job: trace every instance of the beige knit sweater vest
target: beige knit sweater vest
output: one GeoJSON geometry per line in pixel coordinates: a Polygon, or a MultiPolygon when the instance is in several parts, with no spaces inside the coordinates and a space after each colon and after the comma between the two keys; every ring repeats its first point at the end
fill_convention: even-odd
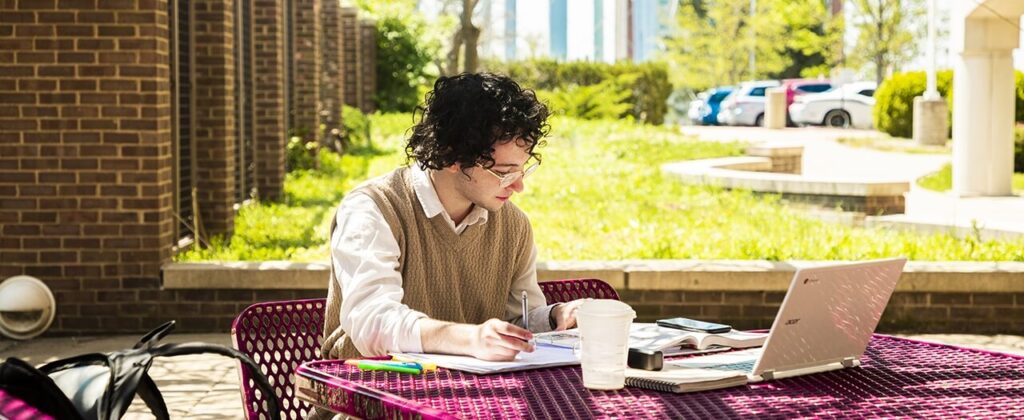
{"type": "MultiPolygon", "coordinates": [[[[533,241],[531,229],[526,215],[509,201],[499,211],[489,213],[487,223],[470,226],[459,236],[440,215],[428,219],[412,187],[410,168],[404,167],[366,183],[353,190],[363,192],[373,199],[389,226],[400,248],[399,265],[404,291],[403,303],[433,319],[460,323],[479,324],[491,318],[503,318],[513,279],[525,272],[533,241]]],[[[332,265],[327,302],[322,358],[355,358],[360,355],[340,325],[341,289],[334,275],[332,265]]],[[[331,236],[335,229],[336,217],[331,224],[331,236]]]]}

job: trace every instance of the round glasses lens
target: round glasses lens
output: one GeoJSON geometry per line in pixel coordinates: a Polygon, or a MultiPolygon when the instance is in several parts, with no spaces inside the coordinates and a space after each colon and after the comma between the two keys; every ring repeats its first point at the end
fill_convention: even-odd
{"type": "Polygon", "coordinates": [[[499,187],[503,188],[507,187],[519,180],[522,176],[523,172],[515,172],[507,174],[501,178],[499,187]]]}

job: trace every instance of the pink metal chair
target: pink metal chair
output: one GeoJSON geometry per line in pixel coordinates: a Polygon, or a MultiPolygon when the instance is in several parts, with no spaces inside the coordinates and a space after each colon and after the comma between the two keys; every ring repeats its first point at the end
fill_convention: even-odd
{"type": "Polygon", "coordinates": [[[619,300],[619,296],[613,287],[602,280],[589,278],[590,279],[574,279],[558,280],[539,283],[548,304],[557,303],[561,303],[583,298],[587,298],[610,299],[619,300]]]}
{"type": "MultiPolygon", "coordinates": [[[[310,405],[297,399],[294,393],[294,371],[300,363],[321,359],[320,347],[323,337],[325,299],[307,299],[303,300],[258,303],[250,306],[237,316],[232,325],[232,337],[235,348],[251,357],[267,377],[274,389],[282,410],[281,419],[303,419],[309,411],[310,405]]],[[[608,283],[597,279],[570,279],[539,283],[548,303],[560,303],[582,298],[619,299],[618,294],[608,283]]],[[[244,409],[248,419],[269,419],[265,397],[256,388],[251,378],[252,374],[246,366],[240,365],[240,375],[244,409]]]]}
{"type": "MultiPolygon", "coordinates": [[[[298,400],[294,393],[294,373],[297,366],[303,362],[320,359],[320,348],[323,337],[325,298],[300,300],[258,303],[250,306],[237,316],[232,325],[232,337],[235,348],[251,357],[267,377],[275,392],[280,406],[282,419],[304,419],[310,408],[309,404],[298,400]]],[[[252,379],[252,373],[247,367],[240,364],[240,374],[242,398],[247,419],[269,419],[266,396],[258,391],[252,379]]]]}

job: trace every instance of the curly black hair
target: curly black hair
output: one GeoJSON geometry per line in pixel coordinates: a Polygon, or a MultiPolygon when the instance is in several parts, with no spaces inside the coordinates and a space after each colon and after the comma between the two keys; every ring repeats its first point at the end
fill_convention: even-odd
{"type": "Polygon", "coordinates": [[[478,164],[489,167],[495,164],[492,154],[494,145],[516,139],[526,146],[531,157],[539,162],[541,156],[533,151],[535,147],[544,144],[543,139],[551,129],[546,121],[550,114],[546,105],[539,101],[532,90],[524,89],[510,77],[488,73],[464,73],[450,77],[441,77],[435,82],[433,91],[427,94],[425,103],[417,107],[416,112],[420,114],[420,119],[414,126],[406,148],[407,158],[418,162],[421,168],[439,170],[457,163],[465,170],[478,164]]]}

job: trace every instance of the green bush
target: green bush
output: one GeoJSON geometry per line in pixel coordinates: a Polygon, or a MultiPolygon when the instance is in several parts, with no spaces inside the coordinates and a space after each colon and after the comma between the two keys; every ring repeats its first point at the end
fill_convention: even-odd
{"type": "Polygon", "coordinates": [[[482,67],[489,71],[508,75],[524,86],[534,89],[556,92],[569,90],[573,86],[593,86],[609,80],[632,79],[626,88],[630,94],[626,102],[630,105],[629,114],[639,121],[649,124],[662,124],[667,110],[667,99],[672,89],[668,76],[667,68],[664,63],[650,62],[639,63],[623,62],[612,64],[596,62],[561,62],[550,59],[535,59],[515,62],[485,62],[482,67]]]}
{"type": "Polygon", "coordinates": [[[359,109],[345,105],[342,111],[343,133],[344,149],[347,154],[349,150],[372,149],[371,126],[370,119],[359,109]]]}
{"type": "Polygon", "coordinates": [[[631,92],[617,80],[606,80],[597,84],[582,86],[573,84],[553,91],[539,90],[537,93],[541,100],[547,102],[555,114],[571,117],[591,120],[602,119],[618,119],[624,117],[633,107],[627,101],[631,92]]]}
{"type": "MultiPolygon", "coordinates": [[[[912,137],[913,123],[913,104],[914,98],[923,94],[926,89],[926,76],[924,72],[894,73],[890,78],[884,80],[875,93],[876,104],[873,110],[873,118],[875,126],[878,130],[887,133],[892,136],[906,138],[912,137]]],[[[952,103],[951,93],[952,87],[952,70],[938,71],[936,75],[937,89],[948,104],[952,103]]],[[[949,105],[950,113],[953,106],[949,105]]]]}
{"type": "Polygon", "coordinates": [[[426,71],[431,62],[431,53],[437,49],[427,44],[423,37],[424,29],[414,20],[404,19],[397,16],[385,16],[377,19],[377,90],[375,94],[375,100],[378,107],[382,112],[412,112],[422,97],[418,91],[419,87],[429,84],[428,79],[435,78],[426,71]]]}
{"type": "MultiPolygon", "coordinates": [[[[1020,173],[1024,173],[1024,126],[1019,125],[1015,128],[1014,159],[1014,172],[1020,173]]],[[[1018,115],[1020,115],[1020,104],[1018,104],[1018,115]]]]}
{"type": "MultiPolygon", "coordinates": [[[[873,110],[873,118],[875,126],[878,130],[896,137],[908,138],[912,136],[913,122],[913,101],[915,97],[923,94],[926,88],[926,76],[924,72],[911,72],[895,73],[889,78],[883,81],[875,93],[876,104],[873,110]]],[[[950,117],[952,114],[952,82],[953,74],[951,70],[937,71],[937,89],[949,105],[950,117]]],[[[1024,122],[1024,73],[1016,70],[1015,75],[1016,108],[1015,119],[1018,123],[1024,122]]]]}
{"type": "Polygon", "coordinates": [[[304,141],[300,136],[292,136],[289,140],[286,146],[286,171],[290,172],[296,170],[309,169],[313,169],[317,167],[317,159],[319,144],[315,141],[304,141]]]}

